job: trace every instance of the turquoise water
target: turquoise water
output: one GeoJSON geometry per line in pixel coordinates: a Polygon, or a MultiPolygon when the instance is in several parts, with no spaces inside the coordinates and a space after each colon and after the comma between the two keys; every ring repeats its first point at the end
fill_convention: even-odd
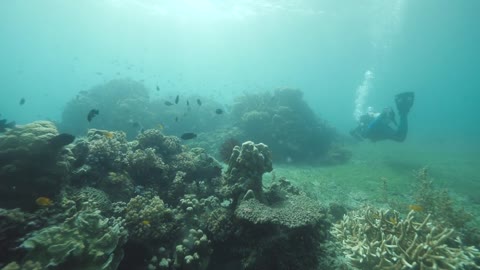
{"type": "Polygon", "coordinates": [[[196,93],[210,95],[227,101],[242,91],[268,90],[281,86],[301,88],[310,106],[341,130],[348,130],[354,123],[352,116],[356,89],[362,82],[364,73],[370,69],[375,76],[366,102],[378,109],[392,105],[392,95],[403,90],[415,91],[418,97],[412,114],[412,138],[432,138],[447,139],[453,136],[474,141],[480,133],[474,114],[479,97],[476,69],[479,57],[476,49],[480,36],[475,27],[479,22],[475,12],[480,4],[476,1],[461,1],[454,4],[449,1],[371,1],[338,3],[333,1],[126,1],[84,1],[80,2],[48,1],[5,1],[0,4],[1,60],[0,72],[2,81],[0,106],[2,115],[24,123],[40,118],[60,119],[60,112],[67,101],[75,96],[77,92],[113,78],[129,77],[143,81],[152,90],[158,84],[168,92],[196,93]],[[22,96],[27,99],[26,107],[18,107],[18,101],[22,96]]]}
{"type": "MultiPolygon", "coordinates": [[[[341,135],[343,146],[352,152],[352,158],[344,164],[332,166],[305,164],[274,164],[275,176],[284,176],[324,203],[340,202],[346,193],[350,199],[348,207],[357,207],[366,203],[381,204],[378,188],[381,179],[387,179],[390,194],[406,204],[414,203],[410,195],[414,183],[413,172],[427,165],[437,187],[448,189],[461,206],[474,214],[474,221],[479,224],[480,200],[478,193],[480,189],[480,125],[477,117],[480,98],[479,49],[480,1],[410,0],[325,1],[299,0],[222,1],[218,0],[108,0],[66,1],[56,0],[34,1],[0,1],[0,118],[25,124],[38,120],[48,120],[61,124],[63,110],[80,92],[116,79],[128,78],[144,84],[151,100],[174,99],[176,95],[198,97],[216,102],[229,114],[234,99],[246,93],[260,93],[282,87],[299,88],[303,93],[303,101],[341,135]],[[369,105],[377,110],[394,105],[393,96],[402,91],[415,91],[415,103],[409,115],[409,132],[406,142],[355,143],[349,138],[348,131],[356,125],[355,111],[364,112],[369,105]],[[26,104],[18,104],[23,97],[26,104]]],[[[263,181],[268,184],[273,175],[266,174],[263,181]]],[[[162,123],[168,135],[170,124],[162,123]]]]}

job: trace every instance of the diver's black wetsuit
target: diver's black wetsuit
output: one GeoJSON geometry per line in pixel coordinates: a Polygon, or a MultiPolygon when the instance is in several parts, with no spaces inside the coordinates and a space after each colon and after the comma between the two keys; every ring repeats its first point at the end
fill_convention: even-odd
{"type": "Polygon", "coordinates": [[[377,141],[389,139],[399,142],[403,142],[406,138],[408,131],[408,120],[407,116],[410,109],[413,104],[414,98],[414,92],[405,92],[395,96],[395,101],[399,112],[400,120],[398,125],[396,125],[395,117],[393,111],[389,109],[384,110],[379,116],[373,116],[368,114],[364,115],[360,118],[360,124],[350,132],[351,135],[360,140],[364,139],[369,139],[372,141],[377,141]],[[396,129],[392,128],[390,124],[393,122],[397,127],[396,129]]]}

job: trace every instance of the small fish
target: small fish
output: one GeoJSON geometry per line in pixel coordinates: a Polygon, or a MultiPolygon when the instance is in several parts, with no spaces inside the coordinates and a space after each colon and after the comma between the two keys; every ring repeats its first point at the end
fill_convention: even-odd
{"type": "Polygon", "coordinates": [[[184,140],[186,140],[193,139],[197,137],[197,134],[190,132],[188,133],[186,133],[182,134],[180,138],[184,140]]]}
{"type": "Polygon", "coordinates": [[[49,147],[50,145],[53,149],[57,149],[62,147],[71,143],[75,140],[75,136],[72,135],[67,133],[63,133],[58,135],[57,135],[49,140],[49,147]]]}
{"type": "Polygon", "coordinates": [[[88,122],[92,122],[91,121],[95,116],[99,114],[99,110],[97,109],[91,109],[88,114],[87,117],[88,122]]]}
{"type": "Polygon", "coordinates": [[[198,106],[201,106],[202,104],[201,100],[199,99],[197,99],[197,102],[198,106]]]}
{"type": "Polygon", "coordinates": [[[132,123],[132,127],[135,128],[140,128],[141,126],[141,124],[139,122],[135,121],[133,122],[132,123]]]}
{"type": "Polygon", "coordinates": [[[25,98],[21,98],[19,102],[19,105],[24,105],[26,101],[25,98]]]}
{"type": "Polygon", "coordinates": [[[179,118],[178,120],[178,116],[175,117],[175,122],[178,122],[179,118]]]}
{"type": "Polygon", "coordinates": [[[188,107],[189,105],[189,101],[187,99],[186,103],[188,107]]]}
{"type": "Polygon", "coordinates": [[[179,95],[177,95],[175,99],[175,104],[178,104],[179,100],[179,95]]]}
{"type": "Polygon", "coordinates": [[[396,218],[394,217],[389,217],[390,224],[391,223],[394,225],[396,225],[398,222],[396,218]]]}
{"type": "Polygon", "coordinates": [[[148,220],[143,220],[141,223],[141,224],[146,226],[150,226],[150,221],[148,220]]]}
{"type": "Polygon", "coordinates": [[[221,115],[219,114],[223,114],[223,110],[219,108],[220,109],[216,109],[215,112],[215,113],[221,115]]]}
{"type": "Polygon", "coordinates": [[[165,101],[164,104],[167,106],[172,106],[173,104],[173,103],[169,101],[165,101]]]}
{"type": "Polygon", "coordinates": [[[156,128],[157,129],[161,131],[165,128],[164,127],[162,124],[158,124],[156,128]]]}
{"type": "Polygon", "coordinates": [[[38,197],[35,201],[38,206],[47,207],[53,205],[53,202],[50,198],[46,197],[38,197]]]}
{"type": "Polygon", "coordinates": [[[103,136],[104,134],[105,138],[110,139],[114,138],[114,133],[113,132],[109,132],[107,131],[108,132],[104,132],[103,136]]]}
{"type": "Polygon", "coordinates": [[[158,85],[156,87],[156,91],[160,91],[160,89],[158,85]]]}
{"type": "Polygon", "coordinates": [[[409,205],[408,207],[409,209],[414,211],[416,212],[420,212],[424,210],[424,208],[420,205],[409,205]]]}

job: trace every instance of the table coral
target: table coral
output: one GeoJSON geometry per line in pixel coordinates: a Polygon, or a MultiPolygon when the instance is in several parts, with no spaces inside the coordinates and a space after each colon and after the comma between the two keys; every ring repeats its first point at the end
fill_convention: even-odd
{"type": "Polygon", "coordinates": [[[247,221],[253,224],[270,224],[282,226],[292,229],[315,224],[322,220],[324,216],[320,211],[320,207],[318,203],[302,195],[291,195],[282,203],[272,206],[265,205],[254,199],[246,200],[241,202],[235,211],[235,215],[238,219],[247,221]]]}

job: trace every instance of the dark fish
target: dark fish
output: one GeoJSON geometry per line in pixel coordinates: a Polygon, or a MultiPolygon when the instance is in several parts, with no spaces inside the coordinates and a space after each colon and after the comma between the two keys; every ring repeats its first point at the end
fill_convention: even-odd
{"type": "Polygon", "coordinates": [[[177,95],[175,100],[175,104],[178,104],[179,100],[179,95],[177,95]]]}
{"type": "Polygon", "coordinates": [[[91,121],[95,116],[99,114],[99,110],[97,109],[91,109],[88,114],[87,117],[87,119],[90,123],[91,121]]]}
{"type": "Polygon", "coordinates": [[[175,122],[178,122],[178,117],[179,116],[175,117],[175,122]]]}
{"type": "Polygon", "coordinates": [[[24,105],[26,101],[25,98],[21,98],[19,104],[20,105],[24,105]]]}
{"type": "Polygon", "coordinates": [[[215,112],[215,113],[221,115],[219,114],[223,114],[223,110],[219,108],[220,109],[216,109],[215,112]]]}
{"type": "Polygon", "coordinates": [[[158,85],[156,87],[157,92],[158,91],[160,91],[160,89],[158,85]]]}
{"type": "Polygon", "coordinates": [[[135,121],[135,122],[132,123],[132,127],[136,128],[140,128],[141,126],[141,124],[140,123],[135,121]]]}
{"type": "Polygon", "coordinates": [[[197,99],[197,103],[200,107],[202,104],[202,103],[200,99],[197,99]]]}
{"type": "Polygon", "coordinates": [[[180,138],[184,140],[186,140],[193,139],[197,137],[197,134],[189,132],[190,133],[186,133],[182,134],[180,138]]]}
{"type": "Polygon", "coordinates": [[[173,103],[169,101],[165,101],[164,103],[166,106],[170,106],[174,104],[173,103]]]}
{"type": "Polygon", "coordinates": [[[188,107],[189,105],[189,101],[187,99],[186,103],[188,107]]]}
{"type": "Polygon", "coordinates": [[[62,147],[71,143],[75,140],[75,136],[66,133],[62,133],[54,137],[49,140],[49,144],[52,148],[57,149],[62,147]]]}
{"type": "Polygon", "coordinates": [[[10,122],[8,122],[8,124],[6,119],[1,119],[0,122],[0,133],[5,132],[7,128],[11,129],[15,127],[16,123],[14,121],[10,122]]]}

